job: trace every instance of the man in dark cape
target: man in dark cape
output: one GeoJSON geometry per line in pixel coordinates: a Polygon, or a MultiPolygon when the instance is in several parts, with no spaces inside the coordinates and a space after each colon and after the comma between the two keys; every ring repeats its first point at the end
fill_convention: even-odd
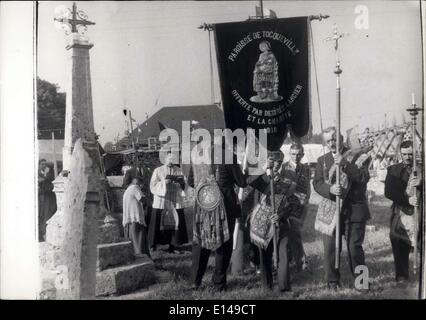
{"type": "MultiPolygon", "coordinates": [[[[236,220],[241,217],[241,209],[237,201],[237,196],[235,192],[235,184],[239,187],[246,187],[246,181],[245,176],[237,162],[236,156],[233,154],[233,162],[229,164],[225,163],[223,158],[220,164],[192,164],[190,170],[188,180],[188,184],[197,190],[204,184],[209,182],[218,187],[220,200],[218,205],[210,210],[202,207],[196,200],[194,207],[194,213],[193,228],[194,230],[192,256],[192,280],[194,289],[198,289],[201,285],[202,279],[206,270],[211,251],[215,251],[215,268],[212,279],[215,288],[220,291],[227,289],[227,279],[226,275],[232,254],[233,242],[233,233],[236,220]]],[[[222,150],[222,155],[225,156],[225,150],[222,150]]]]}

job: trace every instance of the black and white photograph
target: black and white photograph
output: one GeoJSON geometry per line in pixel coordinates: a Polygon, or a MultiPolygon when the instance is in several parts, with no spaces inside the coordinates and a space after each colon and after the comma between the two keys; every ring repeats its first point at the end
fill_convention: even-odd
{"type": "MultiPolygon", "coordinates": [[[[16,109],[14,118],[26,115],[33,127],[26,126],[35,155],[24,162],[34,170],[26,176],[34,210],[26,210],[27,223],[32,223],[29,235],[19,235],[21,220],[7,224],[27,198],[24,191],[2,205],[2,299],[19,299],[19,286],[5,279],[24,240],[30,243],[29,256],[36,264],[32,300],[175,300],[164,312],[170,316],[189,314],[202,318],[220,314],[255,314],[255,304],[243,300],[424,300],[425,251],[424,188],[424,51],[423,46],[424,4],[419,1],[35,1],[26,3],[32,28],[28,36],[32,69],[27,69],[30,85],[29,104],[16,109]],[[224,307],[186,309],[178,304],[179,300],[234,300],[232,311],[224,307]],[[17,250],[5,249],[12,241],[17,250]]],[[[7,152],[21,139],[16,133],[2,138],[2,199],[23,175],[7,152]]],[[[2,89],[2,130],[21,130],[8,123],[14,104],[13,96],[22,92],[5,84],[2,89]]],[[[0,14],[11,19],[21,11],[22,2],[2,3],[0,14]]],[[[12,53],[0,50],[2,64],[20,55],[12,44],[12,53]]],[[[6,40],[8,31],[2,29],[0,47],[14,41],[6,40]]],[[[6,79],[7,68],[0,70],[0,80],[6,79]]]]}

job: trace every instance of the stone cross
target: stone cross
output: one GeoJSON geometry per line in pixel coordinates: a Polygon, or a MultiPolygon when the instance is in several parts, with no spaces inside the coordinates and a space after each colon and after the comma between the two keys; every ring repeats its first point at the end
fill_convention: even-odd
{"type": "Polygon", "coordinates": [[[58,251],[57,258],[54,264],[56,269],[62,270],[61,276],[65,281],[66,285],[58,287],[56,297],[60,299],[91,299],[95,297],[97,241],[98,225],[97,220],[100,210],[102,183],[100,169],[100,157],[94,129],[91,84],[89,51],[93,46],[77,32],[77,25],[84,26],[95,23],[86,21],[87,17],[82,11],[78,11],[74,2],[72,13],[72,18],[55,18],[56,21],[70,24],[72,28],[71,42],[66,48],[68,55],[68,84],[66,92],[66,109],[65,132],[63,155],[63,166],[64,170],[54,181],[54,192],[56,193],[58,210],[48,222],[47,229],[46,242],[58,251]]]}
{"type": "Polygon", "coordinates": [[[77,6],[73,2],[73,9],[64,16],[54,18],[54,20],[63,24],[71,26],[71,43],[65,47],[68,52],[68,83],[66,99],[66,114],[65,133],[63,153],[63,166],[64,170],[68,169],[70,159],[74,144],[77,139],[81,138],[84,143],[96,143],[96,138],[94,128],[92,100],[90,69],[90,59],[89,50],[94,46],[78,32],[78,26],[83,26],[84,30],[87,30],[87,25],[94,25],[95,23],[87,20],[87,16],[82,10],[77,10],[77,6]]]}
{"type": "Polygon", "coordinates": [[[77,26],[82,25],[85,31],[87,29],[87,25],[93,25],[96,23],[87,20],[87,15],[82,11],[77,9],[76,3],[74,1],[71,13],[71,18],[63,17],[55,17],[54,20],[64,24],[67,24],[71,26],[71,32],[77,34],[78,30],[77,26]]]}

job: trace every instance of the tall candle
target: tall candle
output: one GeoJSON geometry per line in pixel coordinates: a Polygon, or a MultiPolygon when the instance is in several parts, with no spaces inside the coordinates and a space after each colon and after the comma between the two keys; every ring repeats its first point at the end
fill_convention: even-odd
{"type": "Polygon", "coordinates": [[[412,96],[412,105],[416,104],[415,103],[415,96],[413,92],[411,96],[412,96]]]}

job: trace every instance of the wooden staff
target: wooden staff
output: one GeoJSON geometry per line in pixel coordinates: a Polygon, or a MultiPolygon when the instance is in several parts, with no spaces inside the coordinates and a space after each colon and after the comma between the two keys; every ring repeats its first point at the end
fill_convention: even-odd
{"type": "MultiPolygon", "coordinates": [[[[414,93],[412,95],[412,103],[411,108],[407,109],[407,110],[411,116],[412,124],[411,122],[412,128],[413,162],[412,172],[414,177],[418,177],[417,163],[416,158],[417,160],[417,140],[416,131],[417,133],[416,127],[417,115],[421,109],[416,107],[414,93]]],[[[417,272],[417,249],[418,245],[417,241],[418,233],[419,211],[418,205],[414,205],[414,244],[413,242],[414,249],[413,270],[416,275],[417,272]]],[[[417,196],[417,185],[414,190],[414,192],[417,196]]]]}
{"type": "MultiPolygon", "coordinates": [[[[234,252],[237,248],[238,236],[240,232],[240,223],[239,219],[237,219],[234,230],[233,237],[233,250],[234,252]]],[[[247,143],[245,152],[243,160],[243,173],[247,170],[248,164],[247,153],[248,155],[248,149],[249,143],[247,143]]],[[[241,205],[242,203],[242,201],[244,188],[239,188],[238,197],[241,205]]]]}

